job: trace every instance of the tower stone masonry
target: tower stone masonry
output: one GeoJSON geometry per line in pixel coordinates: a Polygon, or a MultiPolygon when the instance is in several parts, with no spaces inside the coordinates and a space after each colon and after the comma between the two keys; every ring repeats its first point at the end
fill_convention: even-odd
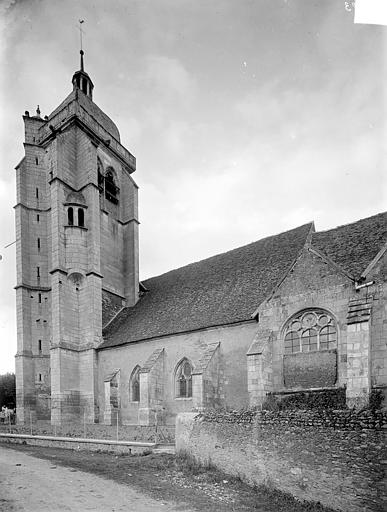
{"type": "Polygon", "coordinates": [[[132,306],[138,301],[138,188],[131,175],[136,169],[136,158],[121,144],[118,129],[108,116],[93,102],[93,83],[85,71],[81,52],[81,68],[72,78],[73,92],[47,117],[41,119],[39,107],[35,116],[24,114],[25,136],[25,156],[17,167],[17,203],[15,207],[17,242],[17,344],[16,365],[18,421],[22,423],[37,419],[49,419],[55,424],[86,419],[89,424],[98,420],[97,387],[97,358],[96,349],[102,340],[102,315],[105,322],[124,306],[132,306]]]}

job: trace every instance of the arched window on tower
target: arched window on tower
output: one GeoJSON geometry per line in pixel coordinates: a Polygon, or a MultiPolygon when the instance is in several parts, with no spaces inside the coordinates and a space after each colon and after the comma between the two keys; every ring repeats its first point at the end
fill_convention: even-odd
{"type": "Polygon", "coordinates": [[[87,82],[84,77],[82,80],[82,89],[83,93],[87,95],[87,82]]]}
{"type": "Polygon", "coordinates": [[[188,359],[184,358],[179,364],[176,370],[175,375],[175,382],[176,398],[188,398],[192,397],[192,366],[188,359]]]}
{"type": "Polygon", "coordinates": [[[133,402],[140,402],[140,372],[141,368],[137,365],[134,369],[130,378],[129,385],[129,400],[133,402]]]}
{"type": "Polygon", "coordinates": [[[68,224],[69,226],[73,226],[74,224],[74,212],[72,207],[69,207],[67,212],[68,218],[68,224]]]}
{"type": "Polygon", "coordinates": [[[118,199],[119,189],[115,182],[114,173],[112,169],[108,169],[105,175],[104,185],[105,191],[105,195],[106,199],[107,199],[114,204],[118,204],[118,199]]]}
{"type": "Polygon", "coordinates": [[[83,208],[78,208],[78,226],[83,227],[84,227],[84,212],[83,208]]]}

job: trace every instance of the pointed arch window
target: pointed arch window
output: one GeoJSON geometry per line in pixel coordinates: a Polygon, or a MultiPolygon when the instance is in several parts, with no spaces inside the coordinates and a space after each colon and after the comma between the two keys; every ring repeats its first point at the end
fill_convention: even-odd
{"type": "Polygon", "coordinates": [[[335,349],[337,345],[337,329],[336,324],[333,318],[328,312],[319,309],[302,311],[295,316],[289,321],[285,331],[284,342],[285,354],[329,350],[335,349]]]}
{"type": "Polygon", "coordinates": [[[102,194],[104,190],[104,172],[102,163],[100,159],[98,159],[97,163],[98,181],[98,186],[100,194],[102,194]]]}
{"type": "Polygon", "coordinates": [[[118,200],[119,188],[116,184],[114,175],[114,171],[110,168],[106,171],[104,185],[105,191],[105,195],[106,199],[107,199],[114,204],[118,204],[118,200]]]}
{"type": "Polygon", "coordinates": [[[140,402],[140,372],[141,368],[137,365],[134,369],[130,378],[129,385],[129,393],[130,401],[135,402],[140,402]]]}
{"type": "Polygon", "coordinates": [[[192,366],[188,359],[184,358],[180,363],[177,368],[175,376],[175,380],[176,398],[192,398],[192,366]]]}

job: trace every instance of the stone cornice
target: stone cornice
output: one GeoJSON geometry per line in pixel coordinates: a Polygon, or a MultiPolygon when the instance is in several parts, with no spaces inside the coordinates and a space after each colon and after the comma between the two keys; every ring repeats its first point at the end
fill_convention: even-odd
{"type": "Polygon", "coordinates": [[[25,283],[17,285],[13,288],[16,290],[20,288],[21,288],[32,291],[38,291],[47,292],[51,291],[51,287],[46,287],[24,284],[25,283]]]}
{"type": "Polygon", "coordinates": [[[23,208],[30,211],[34,211],[43,213],[47,212],[51,210],[51,207],[45,209],[33,207],[31,207],[19,202],[12,208],[16,209],[17,207],[21,207],[23,208]]]}
{"type": "Polygon", "coordinates": [[[138,224],[139,225],[140,223],[138,219],[137,218],[133,218],[126,221],[117,220],[117,221],[120,225],[125,226],[132,223],[133,222],[138,224]]]}
{"type": "Polygon", "coordinates": [[[135,159],[125,147],[122,144],[115,140],[113,136],[109,133],[110,139],[104,138],[93,130],[89,125],[84,122],[78,117],[77,113],[73,113],[69,118],[65,120],[61,126],[55,126],[57,127],[50,126],[51,130],[48,134],[39,141],[39,145],[43,146],[43,147],[56,137],[58,133],[62,133],[74,124],[80,127],[90,138],[94,144],[98,146],[102,143],[109,152],[113,153],[115,157],[119,159],[122,164],[124,169],[130,174],[136,170],[135,165],[135,159]],[[127,152],[134,161],[134,163],[130,162],[115,149],[111,143],[111,139],[114,139],[114,143],[119,147],[123,148],[123,151],[127,152]]]}
{"type": "Polygon", "coordinates": [[[100,278],[103,278],[103,275],[95,271],[90,271],[85,274],[86,278],[87,277],[92,275],[100,278]]]}
{"type": "Polygon", "coordinates": [[[53,274],[58,272],[66,276],[68,275],[68,272],[65,270],[58,267],[59,268],[55,268],[49,271],[49,274],[53,275],[53,274]]]}
{"type": "MultiPolygon", "coordinates": [[[[73,192],[81,192],[86,188],[91,186],[95,188],[99,191],[99,190],[98,186],[94,183],[93,182],[89,182],[84,185],[80,188],[76,189],[69,184],[65,182],[61,177],[55,176],[47,183],[51,184],[57,181],[59,182],[68,188],[73,192]]],[[[84,206],[82,205],[81,205],[77,203],[78,206],[84,206]]]]}
{"type": "Polygon", "coordinates": [[[92,343],[92,342],[85,344],[81,346],[76,345],[76,344],[63,341],[61,341],[57,343],[52,343],[50,346],[50,352],[51,350],[62,349],[67,350],[75,352],[82,352],[94,349],[96,349],[97,345],[97,343],[92,343]]]}

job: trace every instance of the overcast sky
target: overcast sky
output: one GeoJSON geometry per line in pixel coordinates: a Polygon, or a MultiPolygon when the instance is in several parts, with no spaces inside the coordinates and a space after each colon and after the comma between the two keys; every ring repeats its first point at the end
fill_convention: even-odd
{"type": "Polygon", "coordinates": [[[79,68],[79,44],[78,19],[84,19],[85,68],[94,82],[94,101],[117,123],[123,144],[137,157],[137,170],[133,176],[140,187],[140,278],[146,278],[314,220],[317,230],[325,230],[386,210],[386,182],[383,178],[386,109],[382,91],[386,81],[384,45],[387,27],[372,25],[353,25],[353,13],[346,11],[344,0],[18,0],[1,0],[1,80],[0,255],[0,372],[13,371],[16,348],[15,287],[15,246],[3,247],[14,240],[15,166],[23,156],[23,112],[28,109],[33,116],[38,103],[43,116],[50,113],[70,92],[72,73],[79,68]]]}

